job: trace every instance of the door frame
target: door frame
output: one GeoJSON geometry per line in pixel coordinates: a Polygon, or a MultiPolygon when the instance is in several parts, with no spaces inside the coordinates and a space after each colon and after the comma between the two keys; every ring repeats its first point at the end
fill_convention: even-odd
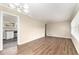
{"type": "Polygon", "coordinates": [[[0,20],[1,18],[0,23],[0,31],[1,29],[0,34],[1,32],[0,37],[1,44],[0,45],[1,45],[0,50],[3,50],[3,14],[8,14],[9,15],[16,16],[17,20],[16,18],[17,22],[17,47],[20,39],[20,17],[19,16],[12,13],[7,12],[3,11],[1,11],[0,16],[0,20]]]}

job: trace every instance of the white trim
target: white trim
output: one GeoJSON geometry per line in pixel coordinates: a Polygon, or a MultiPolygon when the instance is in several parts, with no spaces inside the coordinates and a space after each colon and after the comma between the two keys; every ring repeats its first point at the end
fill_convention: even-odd
{"type": "Polygon", "coordinates": [[[78,54],[79,54],[79,42],[73,34],[72,37],[72,41],[75,47],[78,54]]]}
{"type": "Polygon", "coordinates": [[[18,44],[19,46],[30,42],[44,37],[46,36],[42,36],[40,37],[39,37],[35,39],[27,41],[21,42],[18,44]]]}
{"type": "Polygon", "coordinates": [[[18,27],[17,25],[18,34],[17,32],[18,37],[17,42],[17,46],[19,44],[20,36],[20,17],[18,15],[17,19],[18,17],[17,22],[18,27]]]}
{"type": "Polygon", "coordinates": [[[3,25],[3,15],[1,11],[0,16],[0,34],[1,32],[0,37],[0,50],[3,50],[3,27],[2,29],[3,25]]]}
{"type": "Polygon", "coordinates": [[[48,36],[55,37],[66,38],[71,39],[71,37],[66,37],[62,36],[50,35],[46,35],[48,36]]]}
{"type": "Polygon", "coordinates": [[[14,16],[17,18],[17,44],[18,46],[18,41],[20,40],[19,36],[20,38],[20,29],[19,31],[20,27],[19,25],[21,24],[19,23],[20,19],[19,16],[8,12],[2,11],[1,12],[1,38],[0,38],[2,41],[2,46],[1,50],[3,50],[3,14],[6,14],[14,16]]]}

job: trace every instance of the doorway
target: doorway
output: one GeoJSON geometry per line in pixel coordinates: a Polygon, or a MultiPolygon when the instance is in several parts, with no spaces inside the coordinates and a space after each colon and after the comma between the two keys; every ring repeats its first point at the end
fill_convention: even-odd
{"type": "Polygon", "coordinates": [[[1,27],[2,27],[2,32],[1,32],[2,34],[1,34],[2,35],[2,54],[4,54],[5,53],[5,54],[16,54],[17,53],[17,44],[18,42],[17,42],[19,37],[18,36],[20,35],[18,34],[19,30],[18,30],[18,27],[19,27],[18,24],[19,23],[18,21],[19,19],[18,16],[6,12],[3,12],[1,13],[2,16],[1,16],[2,17],[1,20],[2,20],[2,26],[1,27]],[[6,51],[7,51],[7,52],[6,51]],[[5,52],[6,52],[6,53],[5,52]]]}

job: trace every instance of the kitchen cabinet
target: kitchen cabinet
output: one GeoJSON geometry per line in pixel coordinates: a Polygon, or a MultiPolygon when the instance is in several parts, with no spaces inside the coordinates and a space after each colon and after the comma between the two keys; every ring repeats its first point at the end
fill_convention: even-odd
{"type": "Polygon", "coordinates": [[[5,30],[3,34],[3,38],[6,39],[13,39],[14,37],[14,31],[12,30],[5,30]]]}

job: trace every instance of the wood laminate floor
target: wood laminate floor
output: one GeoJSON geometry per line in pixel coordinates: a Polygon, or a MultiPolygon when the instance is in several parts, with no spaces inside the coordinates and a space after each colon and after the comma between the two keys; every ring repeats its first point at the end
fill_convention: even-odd
{"type": "Polygon", "coordinates": [[[78,54],[73,44],[71,39],[60,38],[54,37],[47,37],[45,38],[41,38],[37,40],[35,40],[20,46],[18,46],[17,53],[17,54],[22,55],[77,55],[78,54]]]}
{"type": "Polygon", "coordinates": [[[48,37],[44,38],[41,38],[30,42],[22,45],[21,46],[17,46],[13,45],[14,44],[16,43],[7,44],[6,47],[9,45],[12,45],[11,47],[5,48],[2,52],[1,50],[0,55],[77,55],[78,54],[73,44],[71,39],[60,38],[54,37],[48,37]]]}

